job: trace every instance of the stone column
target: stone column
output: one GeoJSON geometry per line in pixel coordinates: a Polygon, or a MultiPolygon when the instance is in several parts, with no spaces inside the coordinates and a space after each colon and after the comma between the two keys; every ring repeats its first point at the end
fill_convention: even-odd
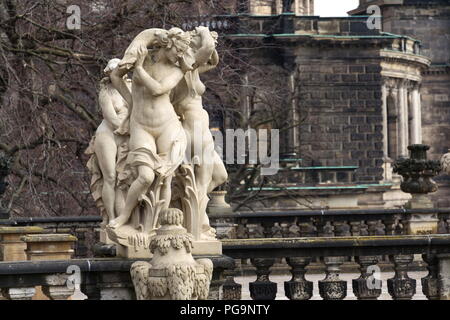
{"type": "Polygon", "coordinates": [[[281,14],[283,11],[283,0],[276,0],[276,14],[281,14]]]}
{"type": "Polygon", "coordinates": [[[282,10],[283,12],[281,13],[290,13],[295,12],[295,4],[294,0],[282,0],[283,3],[282,8],[283,6],[282,10]],[[293,7],[294,5],[294,9],[293,7]]]}
{"type": "Polygon", "coordinates": [[[391,164],[392,160],[389,157],[389,138],[388,105],[388,100],[387,102],[389,91],[388,93],[387,83],[383,81],[382,88],[382,106],[383,128],[383,143],[384,163],[383,167],[384,171],[384,181],[392,181],[392,168],[391,164]]]}
{"type": "Polygon", "coordinates": [[[388,92],[386,85],[386,83],[383,83],[382,88],[382,106],[383,126],[383,147],[384,157],[387,158],[389,157],[388,150],[388,119],[387,100],[388,92]]]}
{"type": "Polygon", "coordinates": [[[399,157],[408,157],[408,152],[407,148],[408,144],[408,138],[409,134],[408,129],[408,116],[407,95],[406,82],[402,80],[399,84],[398,105],[400,123],[399,124],[399,157]]]}
{"type": "Polygon", "coordinates": [[[305,0],[303,1],[304,3],[304,15],[310,15],[310,0],[305,0]]]}
{"type": "Polygon", "coordinates": [[[295,125],[291,128],[290,133],[291,137],[290,138],[291,150],[297,150],[299,143],[298,139],[299,135],[298,128],[299,121],[299,117],[296,106],[297,102],[295,98],[295,80],[294,75],[291,75],[290,78],[291,99],[291,106],[292,120],[295,125]]]}
{"type": "Polygon", "coordinates": [[[298,15],[303,15],[304,13],[304,5],[303,0],[295,0],[295,14],[298,15]]]}
{"type": "Polygon", "coordinates": [[[411,144],[421,144],[422,142],[421,132],[422,128],[421,119],[421,109],[420,100],[419,87],[416,83],[412,88],[410,93],[411,113],[412,111],[411,118],[412,118],[410,132],[411,144]]]}
{"type": "Polygon", "coordinates": [[[418,138],[419,144],[421,144],[423,143],[422,126],[422,109],[421,98],[420,89],[418,86],[416,96],[418,108],[418,112],[419,116],[417,120],[418,124],[419,125],[417,125],[419,129],[418,132],[418,138]]]}

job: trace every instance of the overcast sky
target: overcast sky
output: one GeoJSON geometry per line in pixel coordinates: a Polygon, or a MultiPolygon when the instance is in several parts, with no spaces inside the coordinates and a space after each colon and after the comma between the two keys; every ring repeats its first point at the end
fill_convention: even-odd
{"type": "Polygon", "coordinates": [[[348,16],[347,12],[358,7],[359,3],[359,0],[315,0],[315,15],[323,16],[324,17],[329,16],[327,17],[333,16],[331,17],[338,16],[348,16]]]}

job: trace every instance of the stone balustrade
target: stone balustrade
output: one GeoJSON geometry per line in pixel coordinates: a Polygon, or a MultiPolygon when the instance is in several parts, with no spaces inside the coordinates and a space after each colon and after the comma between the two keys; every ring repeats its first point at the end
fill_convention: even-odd
{"type": "MultiPolygon", "coordinates": [[[[130,272],[131,265],[138,260],[134,259],[104,258],[95,258],[97,259],[47,260],[0,262],[0,288],[6,300],[29,300],[36,296],[36,288],[42,287],[43,295],[52,300],[64,300],[72,295],[77,287],[86,295],[88,300],[136,300],[135,294],[130,272]]],[[[223,256],[194,256],[195,259],[211,259],[214,267],[209,296],[209,300],[218,300],[220,296],[220,289],[225,282],[227,269],[229,274],[235,267],[234,259],[223,256]]],[[[138,259],[142,261],[146,259],[138,259]]]]}
{"type": "MultiPolygon", "coordinates": [[[[41,229],[40,233],[51,234],[70,234],[74,236],[78,239],[74,247],[74,257],[79,258],[86,258],[93,257],[95,244],[99,242],[98,230],[100,229],[100,224],[102,220],[100,216],[71,216],[67,217],[41,217],[13,218],[0,220],[0,226],[17,228],[18,227],[37,227],[41,229]]],[[[20,237],[25,234],[34,233],[25,231],[17,236],[17,240],[21,242],[23,247],[25,244],[20,241],[20,237]]],[[[1,227],[0,228],[0,235],[1,233],[1,227]]]]}
{"type": "Polygon", "coordinates": [[[430,209],[387,209],[343,210],[314,210],[310,211],[302,210],[294,211],[231,213],[233,214],[216,214],[210,215],[211,224],[217,228],[218,234],[222,239],[272,238],[274,237],[283,238],[301,237],[364,236],[391,235],[405,235],[407,231],[406,225],[410,215],[432,213],[439,217],[438,234],[450,234],[449,228],[450,216],[450,208],[432,208],[430,209]]]}
{"type": "MultiPolygon", "coordinates": [[[[416,293],[416,281],[408,276],[409,266],[413,261],[414,255],[420,254],[426,263],[429,274],[421,280],[423,293],[429,300],[450,300],[450,270],[447,266],[450,262],[450,235],[429,235],[411,236],[400,236],[345,237],[337,238],[332,237],[279,239],[265,239],[223,240],[223,249],[225,254],[236,259],[250,259],[256,273],[256,280],[250,284],[249,288],[252,299],[257,300],[274,300],[277,293],[277,285],[270,280],[270,269],[278,258],[285,258],[291,269],[292,279],[286,281],[284,287],[286,297],[292,300],[308,300],[312,298],[314,286],[318,286],[320,295],[325,300],[342,300],[346,298],[347,292],[347,282],[339,278],[341,267],[346,257],[355,257],[355,261],[359,264],[361,276],[352,280],[353,293],[360,300],[376,300],[381,294],[381,287],[387,285],[388,291],[394,300],[410,300],[416,293]],[[395,276],[384,283],[375,278],[371,278],[374,268],[381,259],[381,255],[388,255],[394,266],[395,276]],[[306,268],[314,258],[320,258],[325,267],[324,279],[314,283],[305,279],[306,268]]],[[[243,288],[229,276],[224,287],[224,297],[239,299],[239,294],[243,288]]]]}

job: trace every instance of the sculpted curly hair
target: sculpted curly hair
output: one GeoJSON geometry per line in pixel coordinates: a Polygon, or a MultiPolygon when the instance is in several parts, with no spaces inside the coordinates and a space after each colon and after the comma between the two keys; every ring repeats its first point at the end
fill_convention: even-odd
{"type": "Polygon", "coordinates": [[[178,57],[182,57],[184,53],[188,50],[191,39],[191,35],[187,32],[185,32],[181,29],[175,27],[170,29],[167,33],[157,33],[156,35],[157,43],[160,47],[169,49],[175,47],[178,53],[178,57]]]}

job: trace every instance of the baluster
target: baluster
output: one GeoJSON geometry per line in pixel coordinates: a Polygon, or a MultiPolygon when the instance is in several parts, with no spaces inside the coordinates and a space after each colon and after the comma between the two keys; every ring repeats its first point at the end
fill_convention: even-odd
{"type": "Polygon", "coordinates": [[[360,236],[367,236],[369,235],[368,226],[365,222],[366,221],[361,221],[360,232],[360,236]]]}
{"type": "Polygon", "coordinates": [[[313,237],[317,236],[317,230],[314,226],[314,223],[311,219],[311,221],[299,223],[298,225],[301,238],[302,237],[313,237]]]}
{"type": "Polygon", "coordinates": [[[278,223],[274,223],[272,228],[271,229],[271,233],[270,237],[273,238],[283,238],[283,228],[282,223],[276,222],[278,223]]]}
{"type": "Polygon", "coordinates": [[[383,220],[384,226],[385,224],[385,229],[386,235],[395,235],[396,233],[396,226],[397,218],[395,215],[391,215],[393,216],[388,217],[383,220]]]}
{"type": "Polygon", "coordinates": [[[388,291],[394,300],[409,300],[413,297],[416,292],[416,280],[409,278],[408,273],[408,266],[413,260],[414,255],[397,255],[393,256],[390,256],[390,261],[394,263],[395,276],[387,281],[388,287],[388,291]]]}
{"type": "Polygon", "coordinates": [[[385,234],[384,227],[385,226],[381,224],[379,220],[375,220],[371,221],[367,221],[369,235],[372,236],[386,235],[385,234]]]}
{"type": "Polygon", "coordinates": [[[311,261],[311,258],[295,258],[286,258],[287,263],[291,267],[292,279],[284,283],[285,295],[291,300],[309,300],[313,295],[313,282],[305,280],[306,268],[311,261]]]}
{"type": "Polygon", "coordinates": [[[360,256],[355,258],[355,260],[360,266],[360,270],[361,274],[359,278],[352,280],[353,291],[358,300],[375,300],[381,295],[382,291],[382,281],[373,277],[373,270],[368,269],[371,266],[375,266],[378,264],[379,258],[378,256],[360,256]]]}
{"type": "Polygon", "coordinates": [[[256,281],[249,284],[250,293],[253,300],[275,300],[277,291],[277,283],[271,282],[269,278],[270,271],[270,267],[272,267],[275,262],[275,259],[259,259],[251,259],[251,263],[256,269],[256,273],[257,277],[256,281]]]}
{"type": "Polygon", "coordinates": [[[377,223],[377,235],[386,235],[386,227],[382,220],[378,220],[377,223]]]}
{"type": "Polygon", "coordinates": [[[247,221],[246,219],[242,219],[238,225],[236,229],[236,235],[238,239],[248,239],[249,237],[249,230],[247,226],[247,221]]]}
{"type": "Polygon", "coordinates": [[[321,237],[334,237],[334,226],[328,220],[327,222],[319,221],[317,222],[318,236],[321,237]]]}
{"type": "Polygon", "coordinates": [[[289,237],[300,237],[300,228],[297,224],[297,221],[294,221],[290,227],[289,230],[289,237]]]}
{"type": "Polygon", "coordinates": [[[422,291],[425,296],[430,300],[439,300],[440,298],[438,286],[439,282],[438,275],[438,267],[439,261],[436,255],[432,254],[429,255],[425,254],[421,256],[427,264],[428,275],[421,279],[422,287],[422,291]]]}
{"type": "Polygon", "coordinates": [[[441,216],[438,223],[438,234],[447,234],[448,232],[447,224],[445,220],[441,216]]]}
{"type": "Polygon", "coordinates": [[[280,223],[281,232],[282,238],[289,238],[290,234],[290,223],[284,222],[286,223],[280,223]]]}
{"type": "Polygon", "coordinates": [[[405,234],[404,221],[403,219],[399,219],[398,223],[396,227],[396,235],[401,235],[405,234]]]}
{"type": "Polygon", "coordinates": [[[264,232],[265,230],[263,226],[259,224],[255,224],[251,223],[253,224],[247,224],[247,225],[249,232],[249,238],[264,238],[264,232]]]}
{"type": "Polygon", "coordinates": [[[223,292],[223,296],[222,299],[225,300],[241,300],[242,298],[242,285],[235,282],[234,277],[233,275],[226,275],[226,280],[222,287],[223,292]]]}
{"type": "Polygon", "coordinates": [[[270,222],[264,221],[262,223],[264,238],[273,238],[273,232],[274,222],[270,222]]]}
{"type": "Polygon", "coordinates": [[[333,222],[335,236],[341,237],[344,236],[349,236],[351,235],[350,231],[350,227],[346,221],[337,221],[333,222]]]}
{"type": "Polygon", "coordinates": [[[347,282],[340,280],[339,275],[340,271],[340,267],[344,261],[344,257],[324,257],[323,260],[325,264],[326,268],[326,275],[325,279],[319,281],[319,292],[321,297],[325,300],[342,300],[346,297],[347,293],[347,282]]]}
{"type": "Polygon", "coordinates": [[[361,221],[352,221],[350,222],[351,230],[351,235],[354,236],[359,236],[361,235],[360,230],[361,232],[361,221]]]}

